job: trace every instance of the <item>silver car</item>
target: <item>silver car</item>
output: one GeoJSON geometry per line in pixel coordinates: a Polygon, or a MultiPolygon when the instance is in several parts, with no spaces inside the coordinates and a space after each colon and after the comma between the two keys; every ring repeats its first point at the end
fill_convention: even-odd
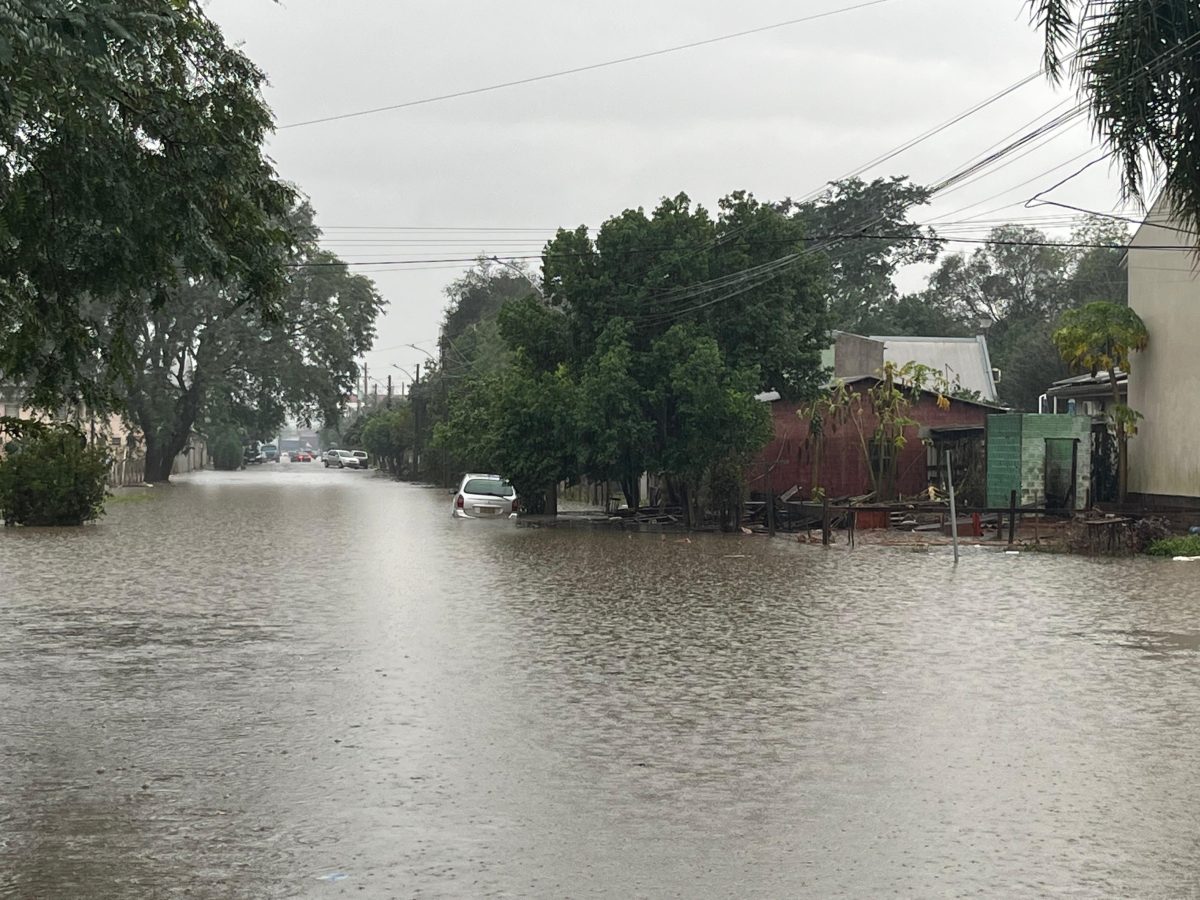
{"type": "Polygon", "coordinates": [[[499,476],[491,474],[466,474],[463,479],[458,490],[455,494],[451,515],[461,518],[506,518],[515,515],[519,505],[516,492],[512,485],[499,476]]]}
{"type": "Polygon", "coordinates": [[[361,460],[348,450],[334,449],[328,451],[323,455],[322,460],[325,467],[350,468],[365,468],[365,460],[361,460]]]}

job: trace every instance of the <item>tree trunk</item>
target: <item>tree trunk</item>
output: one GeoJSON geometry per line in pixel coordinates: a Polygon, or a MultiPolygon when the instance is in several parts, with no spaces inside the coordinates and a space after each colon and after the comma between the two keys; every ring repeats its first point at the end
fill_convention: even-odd
{"type": "Polygon", "coordinates": [[[556,482],[545,491],[545,497],[543,514],[553,517],[557,517],[558,513],[558,484],[556,482]]]}
{"type": "Polygon", "coordinates": [[[1117,417],[1117,408],[1120,404],[1120,396],[1115,373],[1115,367],[1110,367],[1108,371],[1113,394],[1114,409],[1112,414],[1117,441],[1118,459],[1118,502],[1123,505],[1126,501],[1128,472],[1127,465],[1127,435],[1124,423],[1117,417]]]}
{"type": "Polygon", "coordinates": [[[146,434],[145,482],[150,483],[168,483],[175,457],[181,452],[186,444],[187,432],[181,437],[173,433],[165,440],[146,434]]]}
{"type": "Polygon", "coordinates": [[[639,479],[636,477],[631,478],[625,477],[621,479],[621,486],[628,508],[635,511],[640,505],[639,489],[640,491],[639,479]]]}
{"type": "Polygon", "coordinates": [[[200,387],[197,379],[181,396],[175,400],[168,422],[155,421],[154,404],[139,403],[135,410],[135,415],[144,436],[146,448],[145,481],[151,483],[169,481],[175,457],[184,449],[196,418],[200,397],[200,387]]]}

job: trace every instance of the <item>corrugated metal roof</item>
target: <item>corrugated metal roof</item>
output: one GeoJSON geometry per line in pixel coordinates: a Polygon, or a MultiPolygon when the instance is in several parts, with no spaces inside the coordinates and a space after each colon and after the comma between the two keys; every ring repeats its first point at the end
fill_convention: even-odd
{"type": "MultiPolygon", "coordinates": [[[[848,386],[867,381],[874,382],[881,382],[879,375],[859,375],[843,378],[837,378],[824,384],[823,388],[827,390],[834,388],[840,383],[848,386]]],[[[1004,408],[995,401],[971,400],[953,396],[952,403],[965,403],[986,408],[998,412],[1003,412],[1004,408]]],[[[936,392],[924,388],[923,393],[932,396],[936,396],[936,392]]]]}
{"type": "MultiPolygon", "coordinates": [[[[1055,381],[1050,388],[1067,387],[1083,385],[1100,385],[1109,386],[1109,375],[1107,371],[1100,371],[1094,376],[1089,373],[1073,376],[1055,381]]],[[[1115,370],[1118,384],[1127,381],[1127,374],[1119,368],[1115,370]]]]}
{"type": "Polygon", "coordinates": [[[901,365],[911,361],[942,371],[951,382],[957,380],[963,389],[978,392],[984,401],[994,402],[998,399],[985,337],[981,335],[967,338],[891,336],[869,335],[870,339],[884,343],[884,361],[901,365]]]}

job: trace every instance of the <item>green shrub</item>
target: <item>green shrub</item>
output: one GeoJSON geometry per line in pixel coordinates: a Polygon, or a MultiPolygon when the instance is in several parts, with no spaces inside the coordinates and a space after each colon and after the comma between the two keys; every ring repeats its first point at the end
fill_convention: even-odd
{"type": "Polygon", "coordinates": [[[1147,547],[1146,552],[1151,555],[1163,557],[1186,556],[1200,556],[1200,535],[1188,535],[1166,538],[1154,541],[1147,547]]]}
{"type": "Polygon", "coordinates": [[[6,455],[0,461],[0,512],[6,525],[59,526],[77,526],[102,516],[110,464],[107,450],[88,446],[82,434],[74,428],[58,426],[31,431],[6,446],[6,455]]]}
{"type": "Polygon", "coordinates": [[[236,433],[232,431],[223,431],[210,436],[210,452],[215,469],[227,471],[237,470],[242,466],[244,453],[242,442],[236,433]]]}

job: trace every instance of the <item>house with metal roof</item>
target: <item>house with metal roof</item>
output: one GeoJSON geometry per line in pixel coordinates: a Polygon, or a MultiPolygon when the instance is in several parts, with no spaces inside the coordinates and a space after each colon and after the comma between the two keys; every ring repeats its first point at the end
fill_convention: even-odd
{"type": "Polygon", "coordinates": [[[822,361],[836,379],[844,380],[861,376],[875,376],[887,361],[899,366],[914,362],[942,373],[949,384],[956,385],[968,392],[975,392],[980,400],[989,403],[997,402],[997,372],[992,369],[986,339],[982,334],[972,337],[902,336],[859,335],[848,332],[834,331],[834,344],[823,353],[822,361]]]}
{"type": "Polygon", "coordinates": [[[991,365],[986,339],[983,335],[964,337],[887,336],[872,335],[868,339],[883,344],[883,360],[898,365],[914,362],[942,372],[950,384],[956,384],[966,391],[975,392],[985,402],[993,403],[997,401],[996,374],[991,365]]]}

